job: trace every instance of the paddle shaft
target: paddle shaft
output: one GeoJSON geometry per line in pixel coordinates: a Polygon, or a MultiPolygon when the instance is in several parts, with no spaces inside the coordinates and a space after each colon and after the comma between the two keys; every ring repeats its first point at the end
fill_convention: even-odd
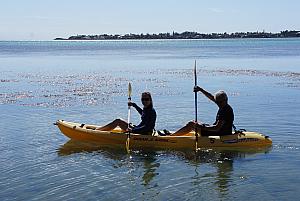
{"type": "MultiPolygon", "coordinates": [[[[128,122],[127,120],[128,124],[128,130],[130,127],[131,113],[131,106],[128,106],[128,122]]],[[[128,102],[131,102],[131,97],[128,97],[128,102]]]]}
{"type": "MultiPolygon", "coordinates": [[[[198,139],[197,124],[197,92],[193,92],[195,93],[195,149],[197,153],[198,147],[198,139]]],[[[196,65],[196,61],[195,59],[194,73],[195,87],[197,86],[197,72],[196,65]]]]}
{"type": "MultiPolygon", "coordinates": [[[[131,102],[131,98],[132,90],[131,84],[129,81],[128,88],[128,102],[131,102]]],[[[128,122],[127,120],[128,126],[128,130],[130,128],[130,124],[131,112],[131,106],[128,106],[128,122]]]]}
{"type": "MultiPolygon", "coordinates": [[[[126,143],[126,149],[128,154],[130,151],[130,129],[129,131],[130,127],[130,123],[131,111],[131,106],[128,106],[128,131],[126,143]]],[[[128,102],[132,101],[131,100],[131,95],[132,89],[131,84],[129,81],[128,88],[128,102]]]]}
{"type": "MultiPolygon", "coordinates": [[[[193,92],[195,93],[195,120],[197,123],[197,92],[193,92]]],[[[197,74],[196,65],[196,61],[195,59],[194,73],[195,86],[197,86],[197,74]]]]}

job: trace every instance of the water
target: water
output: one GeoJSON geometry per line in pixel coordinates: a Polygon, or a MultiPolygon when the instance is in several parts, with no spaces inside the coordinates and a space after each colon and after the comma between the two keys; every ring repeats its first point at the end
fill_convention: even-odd
{"type": "MultiPolygon", "coordinates": [[[[300,96],[300,39],[244,39],[242,40],[172,40],[124,41],[0,41],[0,118],[0,160],[1,164],[0,177],[0,200],[192,200],[298,200],[297,194],[300,190],[299,172],[300,158],[299,148],[300,96]],[[109,147],[95,147],[68,141],[52,123],[58,119],[95,124],[104,124],[118,117],[127,119],[127,92],[128,80],[133,84],[133,101],[139,102],[141,91],[152,91],[155,108],[158,114],[156,129],[176,130],[194,117],[193,64],[196,58],[198,63],[198,84],[212,93],[221,88],[228,92],[230,102],[235,112],[235,124],[239,127],[264,133],[273,139],[273,148],[266,150],[226,151],[214,150],[203,150],[198,153],[179,151],[136,151],[127,156],[125,149],[109,147]]],[[[214,120],[218,108],[199,93],[198,100],[198,119],[211,124],[214,120]]],[[[132,122],[139,123],[139,117],[136,112],[132,112],[132,122]]]]}

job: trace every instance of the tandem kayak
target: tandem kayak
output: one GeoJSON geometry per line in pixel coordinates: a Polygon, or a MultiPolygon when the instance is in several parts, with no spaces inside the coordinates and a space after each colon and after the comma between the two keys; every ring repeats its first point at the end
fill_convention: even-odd
{"type": "MultiPolygon", "coordinates": [[[[55,123],[63,134],[73,140],[77,140],[78,141],[96,143],[112,145],[120,145],[125,146],[127,138],[127,133],[121,132],[121,130],[117,129],[110,131],[100,131],[95,129],[101,126],[70,122],[62,120],[59,120],[55,123]]],[[[225,136],[198,136],[198,148],[252,148],[267,147],[272,145],[272,141],[269,137],[259,133],[255,132],[243,132],[225,136]]],[[[156,133],[152,135],[130,134],[130,149],[135,148],[139,149],[143,148],[164,149],[195,149],[195,143],[196,139],[194,131],[182,136],[173,136],[171,131],[171,135],[161,136],[156,133]]]]}

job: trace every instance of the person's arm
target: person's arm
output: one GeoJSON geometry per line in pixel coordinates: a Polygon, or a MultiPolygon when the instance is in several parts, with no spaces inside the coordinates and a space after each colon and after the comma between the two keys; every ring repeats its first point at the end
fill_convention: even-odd
{"type": "Polygon", "coordinates": [[[128,102],[128,106],[132,106],[137,110],[140,115],[142,115],[142,111],[143,111],[136,103],[132,102],[128,102]]]}
{"type": "Polygon", "coordinates": [[[215,100],[214,96],[213,95],[202,88],[198,86],[195,86],[194,88],[194,92],[196,92],[200,91],[201,92],[208,98],[212,101],[216,103],[215,100]]]}
{"type": "Polygon", "coordinates": [[[215,124],[210,126],[205,126],[201,128],[204,130],[215,132],[219,132],[225,123],[225,120],[217,120],[215,124]]]}

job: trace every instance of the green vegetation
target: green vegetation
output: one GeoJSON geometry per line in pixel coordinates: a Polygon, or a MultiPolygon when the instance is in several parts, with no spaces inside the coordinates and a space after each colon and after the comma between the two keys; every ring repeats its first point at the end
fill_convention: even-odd
{"type": "Polygon", "coordinates": [[[214,33],[206,34],[194,32],[188,32],[188,31],[181,33],[174,32],[172,33],[146,34],[132,34],[118,35],[120,34],[112,35],[105,34],[99,35],[83,35],[71,36],[67,39],[63,38],[57,38],[54,40],[117,40],[150,39],[210,39],[243,38],[281,38],[296,37],[300,37],[300,31],[292,31],[286,30],[279,33],[256,32],[247,32],[225,33],[214,33]]]}

